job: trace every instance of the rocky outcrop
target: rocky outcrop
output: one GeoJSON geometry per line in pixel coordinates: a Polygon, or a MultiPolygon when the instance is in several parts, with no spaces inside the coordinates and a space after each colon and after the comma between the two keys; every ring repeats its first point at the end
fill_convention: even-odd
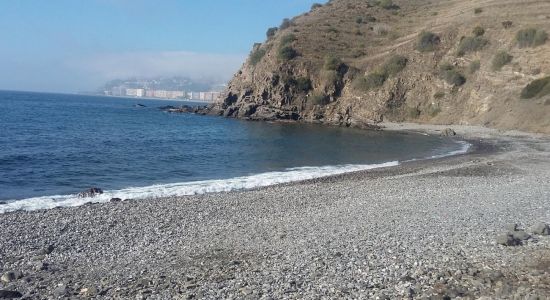
{"type": "Polygon", "coordinates": [[[76,195],[80,198],[85,198],[99,196],[97,195],[103,194],[103,190],[99,188],[95,187],[88,189],[81,192],[76,195]]]}
{"type": "Polygon", "coordinates": [[[394,0],[392,6],[382,7],[375,1],[333,0],[287,22],[263,43],[254,45],[251,56],[230,82],[221,100],[196,113],[252,120],[274,120],[297,121],[356,127],[371,127],[382,121],[442,124],[482,125],[506,129],[515,129],[550,133],[550,96],[521,100],[522,91],[531,81],[550,75],[550,42],[534,47],[520,47],[515,37],[519,30],[529,28],[550,32],[550,3],[538,1],[521,2],[493,0],[485,1],[465,1],[394,0]],[[496,55],[504,51],[512,58],[503,65],[495,67],[496,55]]]}

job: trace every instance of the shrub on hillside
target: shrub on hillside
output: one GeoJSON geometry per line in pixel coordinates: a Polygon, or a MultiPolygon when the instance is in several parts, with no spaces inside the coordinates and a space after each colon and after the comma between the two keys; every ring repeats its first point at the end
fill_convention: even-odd
{"type": "Polygon", "coordinates": [[[448,84],[456,86],[460,86],[466,83],[466,78],[453,66],[449,64],[443,64],[440,68],[440,75],[448,84]]]}
{"type": "Polygon", "coordinates": [[[513,57],[508,52],[504,51],[499,51],[494,57],[492,61],[492,70],[495,71],[500,71],[504,65],[508,64],[512,61],[513,57]]]}
{"type": "Polygon", "coordinates": [[[405,56],[395,55],[390,58],[382,67],[382,73],[386,75],[386,77],[395,75],[403,70],[406,66],[408,62],[408,60],[405,56]]]}
{"type": "Polygon", "coordinates": [[[287,45],[280,48],[279,47],[278,55],[279,59],[285,60],[287,61],[292,59],[296,57],[297,55],[297,51],[293,48],[290,46],[287,45]]]}
{"type": "Polygon", "coordinates": [[[272,27],[267,30],[266,35],[268,39],[272,38],[277,33],[278,29],[277,27],[272,27]]]}
{"type": "Polygon", "coordinates": [[[483,9],[481,8],[475,8],[474,11],[475,14],[479,14],[483,12],[483,9]]]}
{"type": "Polygon", "coordinates": [[[265,56],[266,52],[265,50],[260,48],[256,48],[255,51],[254,49],[250,55],[250,63],[254,66],[261,61],[261,59],[265,56]]]}
{"type": "Polygon", "coordinates": [[[323,5],[318,3],[314,3],[311,7],[311,10],[314,10],[323,6],[323,5]]]}
{"type": "Polygon", "coordinates": [[[372,28],[373,32],[378,35],[386,35],[391,29],[391,27],[390,26],[386,24],[381,23],[379,24],[375,24],[372,28]]]}
{"type": "Polygon", "coordinates": [[[466,37],[461,40],[458,46],[458,56],[462,56],[469,52],[474,52],[478,51],[482,49],[489,43],[488,40],[480,36],[475,36],[477,37],[466,37]]]}
{"type": "Polygon", "coordinates": [[[478,36],[483,36],[485,34],[485,30],[484,28],[480,26],[476,26],[473,30],[472,32],[474,35],[475,36],[480,37],[478,36]]]}
{"type": "Polygon", "coordinates": [[[522,91],[521,94],[521,98],[525,99],[529,99],[537,97],[538,98],[548,95],[550,95],[550,76],[547,77],[535,80],[527,85],[522,91]]]}
{"type": "Polygon", "coordinates": [[[330,98],[325,94],[321,92],[315,92],[310,96],[310,100],[313,105],[325,105],[329,103],[330,102],[330,98]]]}
{"type": "Polygon", "coordinates": [[[355,20],[356,23],[359,24],[363,23],[363,18],[361,17],[357,17],[355,20]]]}
{"type": "Polygon", "coordinates": [[[542,45],[547,41],[548,37],[547,32],[541,29],[529,28],[528,29],[524,29],[517,32],[516,36],[516,40],[520,48],[531,47],[536,47],[542,45]]]}
{"type": "Polygon", "coordinates": [[[502,25],[505,29],[508,29],[512,27],[513,23],[512,21],[504,21],[503,20],[502,25]]]}
{"type": "Polygon", "coordinates": [[[338,69],[342,63],[340,59],[332,55],[328,55],[326,56],[325,56],[323,68],[325,70],[338,70],[338,69]]]}
{"type": "Polygon", "coordinates": [[[379,0],[377,4],[379,6],[385,9],[396,9],[399,7],[395,5],[392,0],[379,0]]]}
{"type": "Polygon", "coordinates": [[[480,62],[479,60],[475,60],[470,63],[468,67],[468,72],[471,74],[476,73],[480,68],[480,62]]]}
{"type": "Polygon", "coordinates": [[[423,31],[424,32],[421,32],[418,38],[417,46],[416,47],[418,51],[425,52],[434,51],[439,44],[440,42],[440,37],[437,35],[431,32],[427,32],[423,31]]]}
{"type": "Polygon", "coordinates": [[[294,81],[294,85],[295,85],[297,90],[303,92],[307,92],[312,89],[312,83],[310,79],[306,77],[299,77],[294,81]]]}
{"type": "Polygon", "coordinates": [[[364,76],[357,78],[354,82],[354,88],[364,91],[368,91],[375,88],[381,87],[384,83],[386,81],[387,77],[384,73],[378,71],[374,71],[376,72],[371,73],[366,76],[364,76]]]}
{"type": "Polygon", "coordinates": [[[279,25],[279,29],[283,30],[287,28],[288,28],[293,25],[290,19],[286,18],[284,18],[280,26],[279,25]]]}
{"type": "Polygon", "coordinates": [[[437,92],[433,95],[434,99],[438,99],[438,100],[443,98],[445,95],[445,93],[441,91],[437,92]]]}
{"type": "Polygon", "coordinates": [[[293,34],[288,34],[282,37],[280,42],[281,46],[285,46],[290,44],[291,43],[296,40],[296,36],[293,34]]]}

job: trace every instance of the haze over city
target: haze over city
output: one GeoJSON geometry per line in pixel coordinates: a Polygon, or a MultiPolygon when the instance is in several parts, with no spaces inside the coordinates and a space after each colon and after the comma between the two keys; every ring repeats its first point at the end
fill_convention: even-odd
{"type": "Polygon", "coordinates": [[[260,1],[249,0],[231,1],[131,1],[123,0],[111,1],[101,0],[80,2],[65,0],[53,1],[1,1],[0,38],[4,46],[0,48],[0,89],[57,92],[74,92],[95,90],[109,80],[137,76],[187,76],[193,78],[205,78],[227,81],[242,64],[254,43],[264,41],[266,28],[279,25],[283,18],[307,11],[314,1],[308,0],[278,1],[274,0],[260,1]]]}

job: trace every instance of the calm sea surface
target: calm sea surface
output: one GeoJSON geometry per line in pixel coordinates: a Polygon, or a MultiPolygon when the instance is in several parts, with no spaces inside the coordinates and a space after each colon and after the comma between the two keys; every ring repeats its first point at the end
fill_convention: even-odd
{"type": "Polygon", "coordinates": [[[0,199],[12,206],[0,205],[0,210],[46,208],[62,205],[78,205],[73,194],[90,187],[99,187],[106,191],[105,200],[112,196],[131,197],[197,193],[245,188],[303,179],[368,168],[372,165],[443,155],[464,150],[464,145],[441,137],[399,133],[377,132],[299,124],[277,124],[254,122],[188,114],[170,114],[157,109],[164,105],[181,105],[181,102],[68,95],[0,91],[0,199]],[[135,107],[139,103],[147,107],[135,107]]]}

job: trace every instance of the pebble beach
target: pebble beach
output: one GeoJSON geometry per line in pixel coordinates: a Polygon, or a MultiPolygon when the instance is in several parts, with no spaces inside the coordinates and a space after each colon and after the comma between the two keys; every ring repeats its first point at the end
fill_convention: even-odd
{"type": "MultiPolygon", "coordinates": [[[[0,298],[35,299],[334,299],[550,299],[550,237],[535,229],[550,222],[550,141],[549,137],[511,132],[501,132],[477,127],[453,126],[458,135],[473,144],[471,153],[439,159],[404,163],[399,166],[245,191],[89,205],[28,212],[20,211],[0,214],[0,298]],[[501,245],[499,238],[513,231],[528,234],[512,246],[501,245]]],[[[443,127],[385,123],[386,130],[410,130],[431,133],[442,131],[443,127]]]]}

